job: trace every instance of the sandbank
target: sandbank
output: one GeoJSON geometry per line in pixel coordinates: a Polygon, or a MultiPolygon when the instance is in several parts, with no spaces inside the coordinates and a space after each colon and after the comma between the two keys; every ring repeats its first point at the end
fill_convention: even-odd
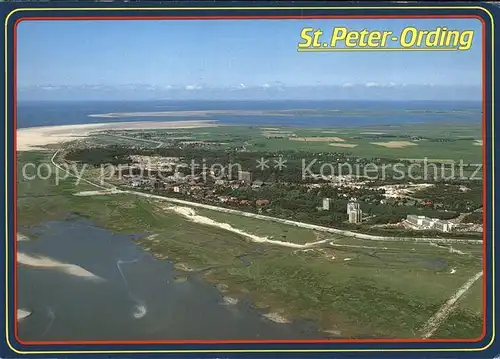
{"type": "Polygon", "coordinates": [[[17,241],[28,241],[29,239],[28,237],[20,233],[17,233],[17,241]]]}
{"type": "Polygon", "coordinates": [[[274,312],[269,313],[263,314],[263,318],[264,317],[269,320],[275,322],[275,323],[286,324],[290,323],[290,320],[289,320],[278,313],[274,312]]]}
{"type": "Polygon", "coordinates": [[[32,313],[31,311],[23,309],[17,309],[17,320],[20,321],[31,315],[32,313]]]}
{"type": "Polygon", "coordinates": [[[244,116],[266,116],[270,115],[277,116],[294,116],[286,111],[278,110],[207,110],[183,110],[179,111],[155,111],[133,112],[118,112],[114,113],[92,114],[87,117],[102,118],[115,118],[138,117],[203,117],[211,115],[221,115],[244,116]]]}
{"type": "Polygon", "coordinates": [[[17,256],[17,260],[20,264],[33,267],[42,268],[58,269],[65,273],[70,275],[79,277],[90,280],[97,281],[103,281],[102,278],[94,274],[79,266],[72,264],[63,263],[47,257],[41,257],[43,256],[35,257],[18,251],[17,256]]]}

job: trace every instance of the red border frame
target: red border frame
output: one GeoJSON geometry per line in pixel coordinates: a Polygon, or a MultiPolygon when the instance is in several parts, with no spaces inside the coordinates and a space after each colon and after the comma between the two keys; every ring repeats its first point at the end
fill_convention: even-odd
{"type": "MultiPolygon", "coordinates": [[[[17,19],[14,24],[13,35],[13,72],[14,94],[13,129],[17,132],[17,25],[23,21],[65,21],[92,20],[96,21],[107,20],[250,20],[262,20],[319,19],[414,19],[431,18],[435,19],[450,18],[454,19],[463,18],[476,18],[482,22],[482,103],[483,169],[483,281],[483,330],[480,338],[470,339],[359,339],[277,340],[151,340],[111,341],[107,340],[87,341],[34,341],[24,342],[18,338],[18,321],[14,320],[14,336],[18,343],[25,345],[107,345],[128,344],[133,345],[162,344],[287,344],[351,343],[473,343],[482,341],[486,335],[486,275],[487,271],[486,262],[486,233],[485,229],[486,217],[486,179],[487,175],[486,164],[486,77],[486,23],[482,17],[475,15],[358,15],[320,15],[316,16],[171,16],[89,16],[73,17],[69,16],[55,17],[30,17],[17,19]]],[[[14,313],[17,310],[17,241],[14,236],[14,284],[14,313]]],[[[17,134],[14,134],[14,189],[15,203],[17,203],[17,134]]],[[[14,211],[14,227],[17,233],[17,205],[14,211]]]]}

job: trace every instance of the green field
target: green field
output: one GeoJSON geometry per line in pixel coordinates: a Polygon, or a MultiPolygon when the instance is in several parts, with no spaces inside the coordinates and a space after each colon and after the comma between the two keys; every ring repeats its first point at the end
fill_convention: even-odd
{"type": "MultiPolygon", "coordinates": [[[[270,152],[289,151],[326,152],[348,153],[354,156],[370,158],[429,158],[437,160],[462,160],[467,163],[482,163],[482,147],[475,142],[481,140],[482,136],[480,123],[449,122],[445,123],[429,123],[382,126],[374,126],[359,128],[331,127],[327,128],[279,127],[224,126],[190,129],[147,131],[115,131],[119,134],[158,141],[168,141],[178,137],[184,137],[192,141],[205,141],[207,145],[225,149],[238,148],[244,147],[247,151],[266,151],[270,152]],[[403,142],[413,142],[411,146],[389,148],[373,143],[385,143],[390,141],[403,142]],[[289,139],[290,135],[300,138],[315,138],[315,140],[298,141],[289,139]],[[328,137],[338,137],[344,141],[316,141],[328,137]],[[347,145],[355,147],[339,147],[334,144],[347,145]]],[[[104,140],[102,136],[96,140],[100,143],[108,141],[124,144],[130,143],[130,140],[109,137],[104,140]]],[[[147,146],[154,144],[140,143],[147,146]]]]}
{"type": "Polygon", "coordinates": [[[264,221],[257,219],[239,216],[203,209],[198,209],[197,212],[199,215],[206,216],[219,222],[227,223],[234,227],[251,233],[255,235],[266,237],[272,240],[278,240],[301,244],[318,241],[326,238],[324,234],[315,233],[314,231],[306,229],[293,227],[289,225],[268,221],[264,221]]]}
{"type": "MultiPolygon", "coordinates": [[[[314,319],[324,330],[339,330],[342,337],[356,338],[367,337],[388,337],[407,338],[420,336],[418,331],[439,308],[464,282],[481,269],[481,257],[478,247],[468,246],[456,247],[466,254],[460,255],[426,244],[395,242],[378,242],[336,238],[334,243],[345,246],[337,247],[328,245],[311,251],[303,251],[265,243],[257,244],[244,237],[214,226],[197,224],[169,210],[166,202],[154,201],[132,195],[122,195],[80,197],[71,195],[77,191],[94,190],[90,184],[81,184],[75,189],[74,179],[67,179],[55,186],[54,179],[42,180],[23,180],[21,171],[18,175],[18,220],[20,232],[32,225],[51,219],[64,218],[71,213],[75,213],[115,232],[128,233],[153,233],[157,236],[144,237],[138,242],[159,259],[169,259],[195,269],[206,269],[200,274],[214,284],[225,284],[229,295],[249,297],[255,305],[291,318],[314,319]],[[246,256],[247,264],[239,256],[246,256]]],[[[476,284],[440,328],[436,336],[446,338],[475,338],[481,334],[482,313],[480,287],[476,284]]],[[[314,232],[284,225],[205,210],[197,213],[253,234],[273,236],[273,239],[301,243],[317,240],[314,232]]],[[[18,156],[18,170],[27,162],[48,163],[51,154],[22,152],[18,156]]]]}

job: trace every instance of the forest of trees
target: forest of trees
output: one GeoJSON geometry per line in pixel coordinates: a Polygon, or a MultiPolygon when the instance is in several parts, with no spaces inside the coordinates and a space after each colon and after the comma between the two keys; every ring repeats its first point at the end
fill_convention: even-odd
{"type": "Polygon", "coordinates": [[[448,181],[445,183],[436,183],[434,187],[429,187],[415,193],[414,197],[440,203],[447,209],[459,212],[470,212],[483,206],[483,185],[482,181],[468,181],[466,187],[460,187],[464,184],[459,181],[448,181]]]}

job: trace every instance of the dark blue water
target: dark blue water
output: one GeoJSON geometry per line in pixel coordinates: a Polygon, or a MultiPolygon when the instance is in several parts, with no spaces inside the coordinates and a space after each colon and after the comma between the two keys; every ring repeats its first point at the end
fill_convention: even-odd
{"type": "Polygon", "coordinates": [[[162,100],[164,101],[148,101],[106,102],[102,101],[82,102],[22,102],[18,104],[18,112],[17,124],[18,128],[43,126],[109,122],[145,121],[208,120],[217,120],[224,124],[239,125],[255,125],[304,126],[319,127],[340,126],[344,127],[426,122],[431,121],[439,121],[448,122],[453,121],[481,122],[481,102],[445,102],[417,101],[413,102],[351,101],[193,101],[162,100]],[[114,112],[179,111],[198,110],[289,110],[300,109],[339,110],[338,114],[317,115],[305,114],[299,114],[292,116],[281,116],[215,115],[199,117],[137,117],[109,118],[87,117],[92,114],[100,114],[114,112]],[[352,113],[365,110],[365,114],[352,113]],[[455,111],[467,111],[467,113],[453,112],[455,111]],[[445,113],[436,113],[436,111],[445,111],[445,113]],[[421,112],[416,113],[410,112],[416,110],[421,112]]]}

